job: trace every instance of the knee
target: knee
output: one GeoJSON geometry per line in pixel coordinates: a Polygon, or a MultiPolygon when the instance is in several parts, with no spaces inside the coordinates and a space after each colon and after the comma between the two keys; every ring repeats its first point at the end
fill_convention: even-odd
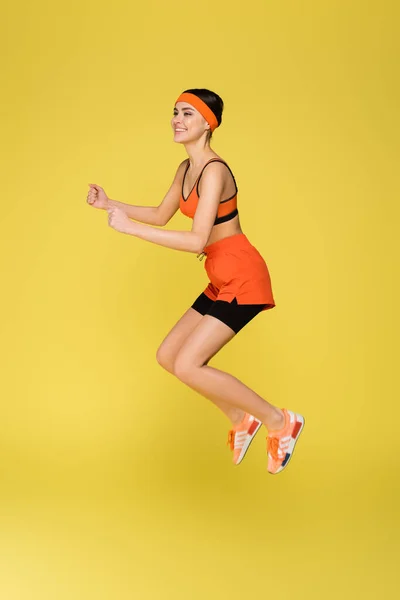
{"type": "Polygon", "coordinates": [[[172,356],[165,349],[162,345],[157,349],[156,355],[156,359],[159,365],[169,372],[173,374],[174,374],[174,361],[172,356]]]}
{"type": "Polygon", "coordinates": [[[174,373],[177,378],[184,382],[184,381],[188,381],[191,370],[191,365],[186,361],[181,359],[177,359],[174,364],[174,373]]]}
{"type": "Polygon", "coordinates": [[[176,377],[182,381],[187,382],[191,380],[193,373],[198,367],[193,361],[179,353],[174,362],[173,371],[176,377]]]}

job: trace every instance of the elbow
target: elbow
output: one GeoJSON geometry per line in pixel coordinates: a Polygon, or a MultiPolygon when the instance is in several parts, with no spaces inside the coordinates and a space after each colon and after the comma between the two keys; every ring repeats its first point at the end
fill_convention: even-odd
{"type": "Polygon", "coordinates": [[[157,214],[156,216],[155,223],[157,226],[162,227],[166,225],[167,223],[167,221],[161,216],[163,215],[157,214]]]}
{"type": "Polygon", "coordinates": [[[199,243],[196,246],[196,253],[198,254],[202,254],[206,245],[208,240],[201,239],[199,243]]]}
{"type": "Polygon", "coordinates": [[[158,205],[155,209],[154,225],[162,227],[166,225],[168,221],[164,215],[162,213],[159,206],[158,205]]]}

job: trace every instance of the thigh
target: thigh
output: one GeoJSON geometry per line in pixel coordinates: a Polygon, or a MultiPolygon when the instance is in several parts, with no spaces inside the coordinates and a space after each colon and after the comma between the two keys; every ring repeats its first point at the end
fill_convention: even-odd
{"type": "Polygon", "coordinates": [[[176,375],[184,377],[185,373],[190,371],[193,367],[199,367],[207,364],[212,357],[235,336],[235,332],[227,325],[219,319],[207,314],[200,317],[200,321],[194,329],[186,338],[183,342],[176,357],[174,368],[176,375]]]}
{"type": "Polygon", "coordinates": [[[172,328],[160,345],[157,351],[157,359],[166,367],[169,363],[172,368],[176,356],[183,342],[190,333],[195,328],[202,317],[202,315],[192,308],[189,308],[172,328]]]}
{"type": "Polygon", "coordinates": [[[210,309],[214,302],[203,293],[201,293],[191,306],[182,316],[173,327],[161,343],[157,351],[157,360],[172,372],[175,358],[187,336],[191,333],[201,320],[203,315],[210,309]]]}
{"type": "Polygon", "coordinates": [[[177,376],[184,379],[186,374],[190,372],[192,368],[207,365],[211,358],[223,347],[249,322],[264,309],[265,304],[239,305],[235,297],[231,303],[218,300],[212,303],[207,313],[202,316],[196,326],[183,342],[175,358],[174,371],[177,376]]]}
{"type": "Polygon", "coordinates": [[[217,299],[209,309],[208,314],[223,322],[233,330],[236,334],[258,314],[264,310],[266,304],[238,304],[236,297],[230,302],[217,299]]]}

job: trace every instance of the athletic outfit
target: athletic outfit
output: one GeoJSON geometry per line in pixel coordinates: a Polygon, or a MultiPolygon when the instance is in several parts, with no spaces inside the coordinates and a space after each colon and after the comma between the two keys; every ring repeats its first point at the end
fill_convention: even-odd
{"type": "MultiPolygon", "coordinates": [[[[206,255],[205,269],[209,278],[209,284],[191,306],[198,312],[216,317],[237,332],[260,312],[275,307],[268,268],[261,255],[243,233],[227,237],[205,247],[203,252],[197,256],[202,260],[206,255]]],[[[283,408],[285,423],[282,429],[273,431],[269,430],[267,440],[268,472],[275,474],[281,472],[287,465],[293,453],[294,447],[304,426],[304,416],[283,408]]],[[[223,163],[230,171],[235,187],[235,193],[227,199],[220,201],[214,225],[230,220],[238,214],[237,203],[238,190],[234,176],[228,165],[221,159],[214,157],[205,164],[187,198],[183,194],[183,187],[189,164],[189,160],[183,178],[180,202],[180,211],[193,220],[199,200],[199,181],[204,170],[209,163],[216,161],[223,163]]],[[[262,423],[252,415],[245,413],[243,420],[229,431],[228,443],[233,453],[233,464],[240,464],[262,423]]],[[[181,93],[176,102],[187,102],[200,112],[213,132],[221,123],[205,101],[190,91],[181,93]]]]}
{"type": "MultiPolygon", "coordinates": [[[[205,247],[202,253],[197,256],[201,260],[206,256],[204,266],[209,279],[208,285],[192,304],[192,308],[203,314],[208,314],[217,318],[229,326],[237,333],[260,312],[273,308],[275,304],[273,296],[270,276],[268,268],[262,256],[242,232],[219,240],[205,247]]],[[[223,163],[230,170],[235,186],[235,194],[220,202],[214,225],[230,220],[238,214],[237,203],[237,196],[238,190],[235,179],[231,170],[224,160],[217,158],[212,158],[204,166],[187,198],[184,198],[183,189],[186,173],[189,167],[189,160],[183,177],[180,201],[180,209],[183,214],[193,219],[199,200],[199,183],[203,172],[207,165],[215,161],[223,163]]]]}
{"type": "MultiPolygon", "coordinates": [[[[205,267],[209,280],[208,285],[192,304],[193,308],[203,315],[210,314],[226,324],[237,333],[260,312],[273,308],[275,304],[268,268],[262,256],[243,233],[229,236],[207,246],[198,257],[201,261],[206,255],[205,267]]],[[[280,431],[268,431],[267,441],[268,473],[275,474],[281,472],[287,465],[293,453],[295,445],[304,426],[304,416],[283,408],[285,423],[280,431]]],[[[234,176],[227,163],[218,158],[212,158],[204,166],[187,198],[184,198],[183,189],[186,174],[189,167],[189,160],[183,177],[180,201],[180,211],[193,220],[199,200],[199,183],[202,174],[207,165],[214,161],[222,162],[230,171],[235,187],[235,194],[220,202],[214,225],[230,220],[238,214],[237,203],[238,190],[234,176]]],[[[231,429],[228,434],[228,444],[233,453],[233,461],[236,465],[240,464],[256,434],[262,425],[261,421],[246,412],[242,422],[231,429]]]]}

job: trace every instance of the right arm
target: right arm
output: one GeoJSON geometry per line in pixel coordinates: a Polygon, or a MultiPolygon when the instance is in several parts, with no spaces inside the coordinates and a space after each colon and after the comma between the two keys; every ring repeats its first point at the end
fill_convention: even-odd
{"type": "Polygon", "coordinates": [[[173,181],[167,193],[159,206],[137,206],[120,202],[112,199],[108,199],[109,206],[116,206],[122,209],[129,218],[152,225],[159,226],[165,226],[179,209],[179,206],[183,174],[187,161],[183,160],[180,164],[177,170],[173,181]]]}
{"type": "Polygon", "coordinates": [[[158,211],[158,207],[148,206],[137,206],[129,204],[124,203],[119,201],[108,198],[108,207],[113,207],[113,206],[121,208],[126,214],[129,218],[145,223],[153,225],[160,225],[158,211]]]}

